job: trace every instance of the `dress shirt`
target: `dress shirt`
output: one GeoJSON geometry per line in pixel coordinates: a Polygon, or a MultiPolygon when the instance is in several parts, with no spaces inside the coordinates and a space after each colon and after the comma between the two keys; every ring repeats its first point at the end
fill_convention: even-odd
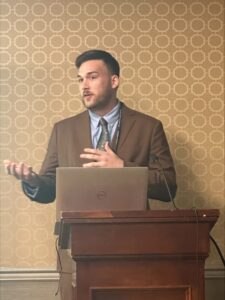
{"type": "MultiPolygon", "coordinates": [[[[107,121],[108,125],[108,129],[109,133],[110,141],[111,142],[115,133],[119,122],[120,116],[120,108],[121,104],[119,101],[117,104],[110,112],[103,116],[103,118],[107,121]]],[[[102,117],[98,115],[89,110],[90,121],[91,125],[91,130],[92,144],[95,149],[97,146],[97,144],[101,134],[101,126],[99,126],[99,121],[101,118],[102,117]]]]}

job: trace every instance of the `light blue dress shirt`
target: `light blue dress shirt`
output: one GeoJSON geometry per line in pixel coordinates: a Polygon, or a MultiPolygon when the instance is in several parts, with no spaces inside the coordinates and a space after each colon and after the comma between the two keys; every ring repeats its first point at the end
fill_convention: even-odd
{"type": "MultiPolygon", "coordinates": [[[[117,104],[110,112],[103,116],[103,118],[107,121],[108,125],[108,129],[110,138],[110,142],[111,142],[115,133],[119,122],[120,116],[120,108],[121,104],[119,101],[117,104]]],[[[97,144],[101,134],[101,126],[99,126],[99,121],[101,117],[101,116],[98,115],[89,110],[89,114],[91,122],[91,130],[92,144],[95,149],[97,146],[97,144]]]]}

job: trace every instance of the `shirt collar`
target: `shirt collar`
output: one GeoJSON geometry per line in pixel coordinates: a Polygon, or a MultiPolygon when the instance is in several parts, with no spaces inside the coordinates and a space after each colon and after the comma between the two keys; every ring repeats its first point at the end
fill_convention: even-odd
{"type": "MultiPolygon", "coordinates": [[[[122,104],[118,101],[117,105],[113,108],[110,112],[103,116],[106,121],[107,121],[109,126],[114,124],[119,118],[119,113],[121,105],[122,104]]],[[[91,125],[95,128],[97,128],[100,120],[101,116],[98,115],[90,110],[88,110],[91,121],[91,125]]]]}

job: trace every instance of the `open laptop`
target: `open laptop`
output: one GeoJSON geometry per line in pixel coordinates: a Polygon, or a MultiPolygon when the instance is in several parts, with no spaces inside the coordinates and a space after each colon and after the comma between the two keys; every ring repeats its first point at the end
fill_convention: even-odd
{"type": "Polygon", "coordinates": [[[56,204],[57,220],[60,220],[60,211],[88,211],[111,210],[119,210],[123,211],[130,210],[145,210],[147,205],[148,175],[148,168],[146,167],[105,168],[93,168],[71,167],[59,167],[56,171],[56,204]]]}

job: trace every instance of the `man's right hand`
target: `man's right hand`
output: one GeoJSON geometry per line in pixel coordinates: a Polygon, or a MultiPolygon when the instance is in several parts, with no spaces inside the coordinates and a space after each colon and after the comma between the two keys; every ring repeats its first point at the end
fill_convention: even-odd
{"type": "Polygon", "coordinates": [[[6,173],[13,176],[19,180],[25,181],[26,182],[32,186],[37,186],[38,184],[38,176],[32,169],[32,167],[25,164],[21,162],[20,163],[16,163],[9,160],[4,160],[4,164],[6,173]]]}

